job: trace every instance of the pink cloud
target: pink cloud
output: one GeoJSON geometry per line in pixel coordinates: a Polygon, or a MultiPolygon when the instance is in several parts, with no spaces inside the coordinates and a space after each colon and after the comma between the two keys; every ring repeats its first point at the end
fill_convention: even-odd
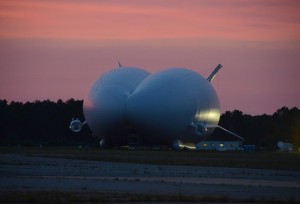
{"type": "Polygon", "coordinates": [[[46,1],[9,1],[2,4],[0,11],[1,37],[6,38],[22,38],[26,37],[58,39],[97,39],[101,40],[114,39],[128,40],[143,39],[186,38],[207,38],[247,40],[287,40],[294,39],[299,40],[299,33],[300,29],[298,12],[300,7],[299,4],[293,5],[286,0],[284,4],[277,0],[276,3],[265,4],[255,1],[241,4],[236,1],[199,1],[190,2],[174,1],[156,1],[152,4],[148,4],[142,1],[131,1],[134,3],[129,3],[122,1],[112,1],[115,3],[82,2],[64,1],[60,2],[46,1]]]}

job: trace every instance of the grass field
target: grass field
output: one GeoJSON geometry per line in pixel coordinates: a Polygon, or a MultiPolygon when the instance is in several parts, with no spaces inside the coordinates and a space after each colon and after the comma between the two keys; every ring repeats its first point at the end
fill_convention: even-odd
{"type": "Polygon", "coordinates": [[[145,202],[154,203],[158,202],[185,203],[190,202],[197,203],[201,202],[208,203],[289,203],[289,204],[298,202],[293,198],[280,200],[276,199],[258,199],[254,198],[240,199],[232,198],[225,196],[186,196],[181,194],[173,195],[157,195],[141,194],[119,193],[114,193],[106,192],[108,193],[98,192],[70,192],[48,191],[42,191],[10,192],[0,192],[0,203],[67,203],[120,203],[145,202]]]}
{"type": "Polygon", "coordinates": [[[80,150],[76,147],[48,147],[44,148],[34,147],[0,147],[0,153],[3,154],[11,153],[32,155],[55,158],[77,159],[84,160],[119,162],[147,164],[181,165],[203,166],[208,167],[221,167],[244,168],[269,169],[278,170],[287,170],[300,171],[300,153],[270,152],[221,152],[199,151],[182,151],[160,150],[137,150],[119,149],[105,150],[97,148],[91,148],[88,150],[80,150]]]}

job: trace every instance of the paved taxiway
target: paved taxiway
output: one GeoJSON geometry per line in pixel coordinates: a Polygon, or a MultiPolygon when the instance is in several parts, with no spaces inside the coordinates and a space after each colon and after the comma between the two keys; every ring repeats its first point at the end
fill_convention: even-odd
{"type": "Polygon", "coordinates": [[[300,201],[300,172],[296,171],[266,170],[253,169],[231,168],[200,167],[192,166],[177,166],[136,164],[93,161],[47,158],[42,155],[38,155],[0,154],[0,191],[10,190],[21,191],[31,190],[84,191],[114,192],[125,193],[166,194],[179,194],[199,196],[226,196],[234,198],[251,199],[251,198],[262,199],[287,199],[291,198],[300,201]]]}

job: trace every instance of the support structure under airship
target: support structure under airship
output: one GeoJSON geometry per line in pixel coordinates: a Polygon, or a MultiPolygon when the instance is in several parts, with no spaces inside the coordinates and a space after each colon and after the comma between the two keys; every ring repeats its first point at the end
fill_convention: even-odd
{"type": "Polygon", "coordinates": [[[127,145],[131,133],[134,132],[138,135],[140,141],[145,144],[166,145],[172,146],[175,149],[181,149],[187,144],[196,144],[206,139],[214,130],[218,126],[218,122],[220,117],[220,107],[218,98],[215,90],[210,83],[222,67],[220,64],[216,67],[209,77],[205,78],[196,72],[185,68],[169,68],[152,74],[139,68],[133,67],[124,67],[119,63],[120,67],[112,70],[101,76],[92,86],[83,104],[83,109],[85,120],[83,123],[76,119],[71,121],[70,129],[75,132],[80,131],[84,124],[88,125],[94,134],[100,137],[100,146],[106,148],[117,146],[127,145]]]}

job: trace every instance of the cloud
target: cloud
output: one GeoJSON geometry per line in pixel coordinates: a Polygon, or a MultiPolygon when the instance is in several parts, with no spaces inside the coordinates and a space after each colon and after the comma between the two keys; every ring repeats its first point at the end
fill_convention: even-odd
{"type": "Polygon", "coordinates": [[[225,1],[162,1],[158,0],[149,2],[143,1],[110,1],[106,2],[92,1],[13,1],[1,2],[0,13],[0,37],[5,38],[33,38],[64,39],[131,40],[164,39],[189,39],[194,38],[203,39],[207,38],[235,40],[250,40],[265,41],[288,40],[299,40],[300,21],[298,13],[299,9],[299,4],[293,5],[291,1],[252,1],[242,2],[233,0],[224,2],[225,1]]]}

